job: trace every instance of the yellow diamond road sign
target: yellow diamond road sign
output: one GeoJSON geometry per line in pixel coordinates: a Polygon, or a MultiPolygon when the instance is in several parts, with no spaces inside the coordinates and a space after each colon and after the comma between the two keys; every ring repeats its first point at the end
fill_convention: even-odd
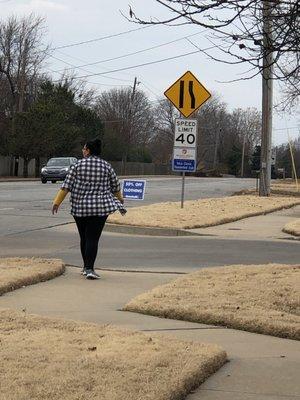
{"type": "Polygon", "coordinates": [[[165,95],[173,104],[183,115],[184,117],[188,117],[210,98],[212,96],[209,92],[198,80],[189,70],[184,75],[179,78],[175,83],[164,92],[165,95]]]}

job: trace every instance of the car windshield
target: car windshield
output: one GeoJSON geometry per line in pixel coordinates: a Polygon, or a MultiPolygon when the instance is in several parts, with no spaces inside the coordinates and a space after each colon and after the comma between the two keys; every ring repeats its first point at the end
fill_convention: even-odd
{"type": "Polygon", "coordinates": [[[70,166],[71,163],[69,158],[53,158],[48,161],[47,166],[56,166],[63,167],[70,166]]]}

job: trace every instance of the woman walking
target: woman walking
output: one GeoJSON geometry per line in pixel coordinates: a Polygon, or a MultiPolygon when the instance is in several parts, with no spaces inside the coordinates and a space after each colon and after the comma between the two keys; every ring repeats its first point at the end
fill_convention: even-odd
{"type": "Polygon", "coordinates": [[[99,279],[100,277],[94,270],[94,264],[97,254],[99,240],[106,221],[109,214],[118,210],[123,214],[127,213],[123,204],[124,202],[120,190],[120,184],[115,172],[110,164],[104,160],[100,158],[101,150],[101,143],[100,139],[96,139],[86,142],[82,150],[84,158],[71,167],[61,188],[53,202],[52,214],[57,213],[58,209],[68,192],[70,192],[71,212],[75,220],[80,237],[80,246],[83,263],[83,267],[82,274],[88,279],[99,279]]]}

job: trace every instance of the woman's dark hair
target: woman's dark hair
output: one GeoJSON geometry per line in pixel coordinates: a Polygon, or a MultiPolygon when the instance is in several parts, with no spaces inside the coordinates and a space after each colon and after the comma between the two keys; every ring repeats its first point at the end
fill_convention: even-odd
{"type": "Polygon", "coordinates": [[[91,155],[100,156],[102,148],[102,143],[100,139],[97,138],[86,142],[86,148],[90,150],[90,153],[91,155]]]}

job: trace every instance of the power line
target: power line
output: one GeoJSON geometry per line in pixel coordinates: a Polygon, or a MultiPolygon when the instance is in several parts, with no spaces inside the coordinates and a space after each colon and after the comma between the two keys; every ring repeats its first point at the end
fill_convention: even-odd
{"type": "Polygon", "coordinates": [[[133,29],[126,31],[121,32],[94,39],[83,41],[61,46],[56,46],[58,47],[51,48],[51,50],[56,50],[71,47],[77,46],[81,45],[95,42],[100,41],[127,34],[133,32],[137,31],[151,27],[151,25],[147,25],[139,28],[133,29]]]}
{"type": "Polygon", "coordinates": [[[87,83],[94,85],[102,86],[113,87],[111,86],[116,87],[128,87],[131,85],[121,84],[105,84],[97,82],[85,81],[87,83]]]}
{"type": "MultiPolygon", "coordinates": [[[[61,59],[57,58],[56,59],[59,61],[68,65],[72,66],[74,68],[70,68],[70,70],[73,69],[80,69],[86,72],[91,73],[92,73],[91,71],[84,69],[61,59]]],[[[83,60],[77,57],[72,56],[68,54],[58,51],[58,52],[64,56],[78,60],[82,62],[84,62],[83,60]]],[[[114,80],[116,80],[126,82],[132,82],[132,80],[119,78],[105,77],[114,80]]],[[[66,69],[52,71],[52,72],[57,73],[62,72],[68,70],[68,68],[64,68],[66,69]]],[[[48,54],[48,57],[55,58],[53,55],[48,54]]],[[[107,69],[103,67],[104,70],[108,70],[107,69]]]]}
{"type": "MultiPolygon", "coordinates": [[[[77,61],[79,61],[83,63],[83,62],[87,62],[81,58],[77,57],[74,56],[66,53],[59,50],[57,50],[56,53],[58,53],[62,55],[63,56],[73,59],[77,61]]],[[[59,72],[58,70],[57,72],[59,72]]]]}
{"type": "MultiPolygon", "coordinates": [[[[99,73],[95,73],[87,75],[80,76],[74,79],[86,78],[92,76],[100,76],[108,74],[132,69],[155,64],[160,63],[165,61],[169,61],[175,59],[181,58],[186,56],[195,54],[200,52],[200,50],[195,50],[197,51],[190,52],[175,56],[162,59],[150,62],[135,65],[127,67],[112,70],[104,72],[99,73]]],[[[202,50],[205,51],[211,49],[216,47],[217,46],[212,46],[212,47],[202,50]]]]}
{"type": "MultiPolygon", "coordinates": [[[[92,73],[91,71],[84,69],[73,64],[60,58],[56,57],[49,53],[46,55],[49,57],[57,60],[72,67],[70,70],[72,69],[76,69],[76,68],[80,69],[85,72],[92,73]]],[[[68,54],[62,52],[58,50],[57,52],[63,55],[63,56],[71,58],[77,60],[81,62],[85,62],[81,58],[75,57],[68,54]]],[[[105,77],[105,78],[113,80],[127,82],[131,82],[132,80],[117,78],[109,77],[105,77]]],[[[51,70],[51,72],[56,73],[62,72],[68,70],[67,68],[57,71],[51,70]]],[[[102,68],[105,70],[106,70],[106,68],[102,68]]]]}
{"type": "Polygon", "coordinates": [[[293,126],[295,127],[280,128],[273,128],[273,130],[280,131],[286,131],[288,129],[299,129],[299,126],[293,126]]]}
{"type": "MultiPolygon", "coordinates": [[[[94,85],[104,86],[113,87],[111,86],[121,87],[125,86],[126,87],[130,85],[114,84],[106,84],[98,82],[84,81],[82,79],[82,82],[87,83],[94,85]]],[[[52,73],[56,72],[54,71],[49,68],[48,69],[49,72],[54,72],[52,73]]],[[[55,82],[57,82],[56,80],[55,82]]]]}
{"type": "MultiPolygon", "coordinates": [[[[79,66],[75,66],[75,65],[61,59],[57,57],[50,55],[49,56],[59,61],[71,66],[71,68],[66,68],[65,70],[77,69],[81,69],[84,71],[90,74],[82,77],[94,76],[99,75],[105,75],[112,72],[117,72],[118,70],[103,72],[104,73],[93,73],[90,71],[83,69],[82,67],[100,64],[101,63],[118,59],[141,53],[147,51],[174,43],[181,40],[188,40],[188,38],[198,35],[205,31],[201,31],[193,34],[189,35],[167,42],[154,46],[134,52],[130,53],[120,56],[91,63],[85,64],[79,66]]],[[[164,61],[164,60],[161,60],[153,62],[139,65],[141,66],[164,61]]],[[[109,79],[116,79],[122,81],[129,82],[129,80],[113,78],[109,76],[109,79]]],[[[121,71],[128,69],[134,68],[137,66],[127,67],[128,68],[118,69],[121,71]]],[[[71,56],[64,54],[65,56],[80,60],[79,58],[71,56]]],[[[58,73],[64,70],[56,70],[52,72],[58,73]]],[[[216,47],[215,46],[207,48],[203,51],[216,47]]],[[[183,55],[174,57],[176,58],[185,56],[183,55]]],[[[198,51],[201,51],[201,49],[197,48],[198,51]]],[[[172,59],[173,58],[169,58],[165,60],[172,59]]],[[[63,54],[60,50],[59,52],[63,54]]]]}
{"type": "MultiPolygon", "coordinates": [[[[77,67],[72,64],[57,57],[51,55],[47,55],[50,57],[56,60],[66,64],[73,67],[74,68],[76,68],[77,67]]],[[[131,80],[117,78],[111,77],[106,77],[104,78],[115,80],[127,82],[131,82],[131,80]]],[[[79,69],[80,69],[85,72],[92,74],[92,72],[88,70],[84,69],[80,67],[79,69]]],[[[58,73],[58,71],[51,71],[54,73],[58,73]]],[[[62,71],[64,71],[63,69],[62,71]]],[[[91,74],[90,76],[92,76],[91,74]]]]}
{"type": "MultiPolygon", "coordinates": [[[[159,98],[160,96],[156,93],[147,85],[142,81],[141,84],[145,86],[145,88],[149,90],[158,100],[159,98]]],[[[153,100],[156,101],[157,101],[157,100],[153,100]]]]}
{"type": "MultiPolygon", "coordinates": [[[[189,37],[192,37],[200,34],[204,32],[205,31],[201,31],[196,33],[186,36],[170,41],[157,45],[144,49],[129,53],[119,56],[105,59],[95,62],[85,64],[77,66],[76,68],[80,68],[88,66],[91,66],[103,63],[120,59],[145,52],[152,50],[175,43],[182,40],[188,40],[189,37]]],[[[54,72],[59,72],[62,70],[58,70],[54,72]]]]}

